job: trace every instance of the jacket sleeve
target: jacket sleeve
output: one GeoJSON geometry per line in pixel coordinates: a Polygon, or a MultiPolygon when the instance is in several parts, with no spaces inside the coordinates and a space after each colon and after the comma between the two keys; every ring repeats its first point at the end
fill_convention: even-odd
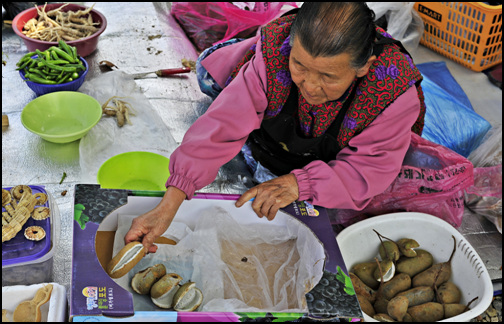
{"type": "Polygon", "coordinates": [[[420,111],[420,104],[415,87],[411,87],[388,107],[366,128],[362,132],[351,139],[348,146],[342,149],[338,154],[335,160],[325,163],[321,161],[313,161],[303,168],[291,171],[297,178],[299,189],[299,200],[306,200],[313,204],[329,208],[362,210],[370,202],[371,198],[383,192],[391,184],[398,174],[411,140],[411,128],[417,118],[420,111]]]}
{"type": "MultiPolygon", "coordinates": [[[[220,167],[236,156],[252,131],[260,127],[267,104],[266,91],[266,68],[262,58],[259,39],[257,46],[257,54],[243,66],[234,80],[221,92],[208,109],[187,131],[180,146],[171,154],[169,167],[170,175],[165,186],[174,186],[185,192],[188,199],[191,199],[195,191],[200,189],[214,181],[220,167]]],[[[223,56],[219,64],[225,65],[230,63],[223,56]]],[[[211,54],[215,55],[218,51],[211,54]]]]}

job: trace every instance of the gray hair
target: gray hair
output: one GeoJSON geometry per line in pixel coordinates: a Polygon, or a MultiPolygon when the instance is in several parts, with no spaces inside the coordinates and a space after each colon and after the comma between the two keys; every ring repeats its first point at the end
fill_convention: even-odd
{"type": "Polygon", "coordinates": [[[291,27],[289,43],[292,47],[295,37],[299,37],[300,43],[309,54],[314,57],[329,57],[344,53],[350,54],[352,58],[351,64],[354,69],[358,69],[364,66],[373,53],[373,45],[376,33],[374,21],[375,16],[373,11],[363,2],[305,2],[299,10],[291,27]]]}

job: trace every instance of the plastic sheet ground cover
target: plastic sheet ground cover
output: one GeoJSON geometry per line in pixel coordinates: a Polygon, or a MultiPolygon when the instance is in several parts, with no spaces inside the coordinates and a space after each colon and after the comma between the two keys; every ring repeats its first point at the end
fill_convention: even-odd
{"type": "Polygon", "coordinates": [[[445,62],[431,62],[416,65],[425,79],[421,83],[424,94],[426,107],[425,124],[423,131],[422,137],[431,141],[449,148],[463,156],[468,157],[470,153],[478,147],[486,133],[490,130],[491,126],[489,122],[475,112],[467,96],[463,90],[453,77],[446,66],[445,62]]]}

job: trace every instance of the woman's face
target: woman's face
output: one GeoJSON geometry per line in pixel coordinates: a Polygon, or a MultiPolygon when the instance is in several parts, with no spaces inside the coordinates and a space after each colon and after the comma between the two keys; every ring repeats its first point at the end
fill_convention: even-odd
{"type": "Polygon", "coordinates": [[[290,54],[289,67],[292,79],[310,105],[319,105],[329,101],[333,101],[339,99],[345,92],[349,88],[355,77],[361,77],[368,73],[370,63],[363,68],[356,70],[350,66],[351,56],[345,53],[330,57],[312,57],[302,46],[297,38],[295,38],[290,54]]]}

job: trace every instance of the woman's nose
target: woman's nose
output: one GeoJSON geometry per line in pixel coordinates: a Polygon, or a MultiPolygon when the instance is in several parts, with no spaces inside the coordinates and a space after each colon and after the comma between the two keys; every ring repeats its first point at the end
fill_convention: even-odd
{"type": "Polygon", "coordinates": [[[304,86],[306,90],[308,93],[313,95],[319,87],[320,86],[318,78],[314,76],[307,76],[305,79],[304,86]]]}

